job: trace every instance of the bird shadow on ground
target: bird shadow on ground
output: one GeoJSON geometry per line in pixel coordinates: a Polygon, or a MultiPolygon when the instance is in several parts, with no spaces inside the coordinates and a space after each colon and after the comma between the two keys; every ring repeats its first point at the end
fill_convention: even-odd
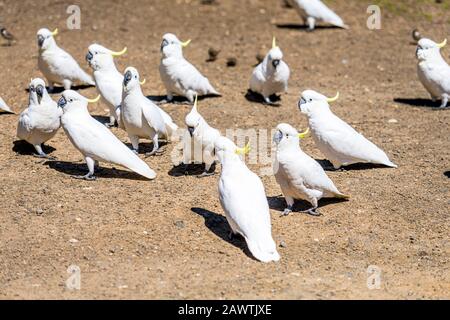
{"type": "Polygon", "coordinates": [[[110,120],[109,116],[104,116],[96,115],[91,116],[96,120],[105,125],[110,123],[110,120]]]}
{"type": "MultiPolygon", "coordinates": [[[[205,168],[205,164],[190,164],[186,165],[182,164],[178,164],[180,165],[175,166],[170,169],[168,173],[169,175],[174,177],[191,176],[199,176],[204,172],[205,168]]],[[[210,172],[215,172],[216,168],[216,164],[213,164],[210,169],[210,172]]]]}
{"type": "MultiPolygon", "coordinates": [[[[156,104],[177,104],[186,105],[190,105],[194,104],[190,102],[187,98],[180,96],[174,96],[172,101],[168,102],[169,101],[166,101],[167,96],[165,95],[148,95],[147,98],[156,104]]],[[[212,95],[203,95],[198,97],[198,101],[203,101],[201,100],[212,98],[217,98],[221,96],[210,94],[212,95]]]]}
{"type": "Polygon", "coordinates": [[[334,169],[334,168],[330,161],[323,159],[315,159],[322,167],[325,171],[351,171],[366,170],[380,168],[391,168],[389,167],[381,164],[365,163],[357,163],[346,166],[344,166],[339,169],[334,169]]]}
{"type": "Polygon", "coordinates": [[[450,170],[445,172],[444,171],[444,175],[448,178],[450,178],[450,170]]]}
{"type": "MultiPolygon", "coordinates": [[[[270,209],[282,212],[286,209],[287,205],[284,196],[272,196],[267,198],[270,209]]],[[[304,211],[309,209],[313,206],[309,202],[302,200],[295,200],[293,208],[293,213],[302,213],[299,211],[304,211]]],[[[332,204],[334,204],[349,201],[345,199],[331,198],[324,198],[319,201],[319,210],[322,208],[332,204]]]]}
{"type": "MultiPolygon", "coordinates": [[[[27,142],[23,140],[17,140],[13,142],[12,152],[13,151],[18,154],[23,155],[32,155],[36,153],[35,149],[32,145],[27,142]]],[[[50,146],[42,144],[42,150],[47,154],[49,154],[56,150],[56,149],[50,146]]]]}
{"type": "Polygon", "coordinates": [[[246,255],[254,260],[256,260],[252,255],[248,248],[244,239],[240,235],[235,236],[231,241],[228,236],[231,231],[231,229],[225,217],[216,213],[212,212],[208,210],[196,207],[194,207],[190,210],[203,217],[205,221],[205,226],[211,231],[218,237],[227,242],[242,250],[246,255]]]}
{"type": "MultiPolygon", "coordinates": [[[[291,23],[279,23],[274,25],[277,26],[275,27],[282,29],[292,29],[299,30],[308,31],[309,29],[308,25],[303,24],[291,23]]],[[[313,30],[318,30],[337,29],[343,29],[341,28],[336,26],[328,25],[318,25],[320,26],[315,26],[315,29],[313,30]]]]}
{"type": "Polygon", "coordinates": [[[263,96],[258,93],[254,92],[249,89],[248,90],[245,96],[245,97],[249,102],[261,104],[268,106],[279,107],[281,103],[276,103],[281,101],[281,97],[277,95],[272,95],[269,97],[273,104],[269,104],[265,102],[263,96]]]}
{"type": "Polygon", "coordinates": [[[10,111],[0,110],[0,116],[8,115],[12,115],[15,114],[13,111],[9,112],[10,111]]]}
{"type": "MultiPolygon", "coordinates": [[[[51,95],[54,94],[60,94],[65,91],[64,87],[56,86],[50,92],[49,87],[46,87],[47,92],[51,95]]],[[[70,87],[72,88],[70,89],[76,91],[87,89],[96,86],[90,85],[78,85],[70,87]]],[[[25,91],[29,93],[29,88],[26,88],[25,91]]]]}
{"type": "MultiPolygon", "coordinates": [[[[151,142],[140,142],[139,144],[139,148],[138,152],[139,154],[143,154],[150,153],[153,149],[153,143],[151,142]]],[[[159,141],[159,148],[163,147],[168,145],[166,141],[159,141]]],[[[131,143],[125,143],[126,146],[132,150],[132,146],[131,143]]],[[[167,147],[161,150],[163,154],[166,151],[167,147]]],[[[158,155],[153,155],[156,156],[160,156],[158,155]]]]}
{"type": "MultiPolygon", "coordinates": [[[[46,165],[50,168],[68,175],[85,175],[88,170],[86,163],[76,163],[64,161],[57,161],[47,161],[43,164],[46,165]]],[[[94,175],[101,178],[116,178],[134,180],[140,180],[147,181],[149,180],[133,172],[114,168],[104,168],[100,167],[95,169],[94,175]]]]}
{"type": "Polygon", "coordinates": [[[435,101],[434,103],[431,99],[415,98],[396,98],[395,97],[394,102],[401,104],[406,105],[417,107],[423,107],[432,108],[436,110],[443,110],[440,108],[441,102],[439,101],[435,101]]]}

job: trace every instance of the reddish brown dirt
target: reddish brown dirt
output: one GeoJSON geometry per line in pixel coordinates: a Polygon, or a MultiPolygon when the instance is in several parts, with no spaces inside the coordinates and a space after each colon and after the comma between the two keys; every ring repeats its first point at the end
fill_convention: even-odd
{"type": "MultiPolygon", "coordinates": [[[[228,128],[274,128],[279,122],[287,122],[301,129],[306,127],[306,119],[296,108],[299,92],[308,87],[332,96],[339,89],[342,98],[332,106],[336,113],[384,149],[398,165],[399,169],[375,168],[328,173],[337,186],[352,197],[349,202],[323,203],[321,218],[295,213],[287,217],[278,217],[285,203],[273,176],[262,177],[272,208],[273,235],[277,244],[286,243],[278,249],[282,257],[280,263],[262,264],[247,256],[244,243],[240,239],[229,242],[226,238],[228,228],[217,195],[218,175],[202,179],[192,176],[173,177],[170,155],[173,145],[168,145],[163,156],[144,159],[158,172],[158,178],[150,183],[122,170],[112,170],[108,163],[96,182],[73,180],[69,174],[82,174],[86,169],[81,156],[72,146],[62,130],[49,143],[58,162],[40,161],[26,152],[32,151],[20,144],[14,148],[17,115],[0,114],[0,298],[26,299],[133,298],[276,298],[289,299],[318,298],[407,298],[450,298],[449,250],[449,136],[450,110],[437,110],[428,106],[428,95],[417,79],[414,51],[409,32],[416,26],[424,34],[440,42],[447,35],[450,15],[437,5],[425,6],[432,18],[383,11],[383,30],[371,31],[366,28],[368,1],[337,1],[329,2],[350,26],[350,30],[320,29],[310,34],[299,28],[282,28],[275,26],[301,23],[295,12],[282,7],[281,1],[218,1],[219,5],[200,5],[198,1],[82,1],[82,30],[72,32],[65,27],[67,1],[0,1],[2,21],[20,40],[12,47],[0,47],[0,94],[18,113],[26,107],[29,78],[38,76],[35,34],[40,27],[59,28],[58,43],[69,52],[88,70],[84,58],[88,45],[97,42],[116,50],[128,45],[128,54],[116,60],[121,70],[130,65],[137,67],[147,80],[144,90],[148,95],[163,95],[164,91],[158,72],[160,40],[165,31],[176,33],[183,39],[194,39],[184,53],[211,81],[224,96],[220,98],[201,100],[201,111],[210,124],[221,130],[228,128]],[[247,101],[245,95],[256,53],[268,50],[274,34],[292,71],[289,92],[282,96],[281,107],[269,107],[247,101]],[[70,291],[65,288],[68,266],[73,264],[81,267],[81,291],[70,291]],[[381,289],[369,290],[366,285],[368,265],[377,265],[381,270],[381,289]],[[219,59],[212,63],[205,62],[209,46],[220,49],[219,59]],[[226,59],[237,57],[237,67],[226,68],[226,59]]],[[[190,108],[186,105],[164,105],[180,126],[190,108]]],[[[302,142],[305,151],[318,159],[323,157],[309,138],[302,142]]],[[[94,115],[106,116],[105,105],[97,104],[91,109],[94,115]]],[[[89,98],[97,95],[94,87],[79,92],[89,98]]],[[[112,130],[122,141],[128,142],[126,134],[117,128],[112,130]]],[[[442,50],[449,62],[449,48],[442,50]]],[[[261,165],[249,165],[258,173],[261,165]]]]}

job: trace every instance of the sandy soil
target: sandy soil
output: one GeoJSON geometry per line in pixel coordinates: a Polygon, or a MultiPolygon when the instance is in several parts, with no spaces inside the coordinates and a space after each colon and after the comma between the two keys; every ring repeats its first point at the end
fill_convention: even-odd
{"type": "MultiPolygon", "coordinates": [[[[26,299],[133,298],[268,298],[285,299],[348,298],[381,299],[450,298],[449,256],[450,110],[436,110],[418,80],[411,31],[416,26],[425,35],[439,41],[448,36],[450,13],[439,5],[408,1],[416,14],[383,10],[383,30],[369,31],[366,26],[368,1],[328,1],[352,28],[348,31],[324,27],[312,33],[305,32],[295,11],[283,7],[281,1],[260,0],[238,1],[218,1],[220,5],[203,5],[198,1],[81,1],[82,30],[72,31],[66,28],[66,9],[71,1],[0,1],[2,21],[20,41],[12,47],[0,46],[0,94],[17,113],[26,107],[29,78],[42,76],[37,68],[36,32],[40,27],[59,28],[58,43],[69,52],[88,70],[84,58],[89,43],[98,42],[117,51],[128,45],[129,53],[115,61],[121,70],[130,65],[137,67],[147,80],[144,90],[149,95],[165,94],[158,72],[160,40],[165,31],[176,33],[182,39],[194,39],[184,53],[210,80],[224,96],[200,101],[203,116],[216,128],[271,129],[282,121],[303,129],[307,121],[296,108],[299,92],[308,87],[332,96],[339,89],[342,98],[332,106],[335,112],[386,151],[399,169],[364,167],[329,174],[338,187],[352,197],[349,202],[322,202],[320,218],[298,213],[283,218],[279,216],[285,204],[273,176],[262,176],[271,207],[273,235],[282,257],[280,263],[262,264],[249,257],[243,240],[227,241],[228,226],[218,200],[217,187],[218,175],[201,179],[195,176],[201,168],[186,176],[178,176],[169,156],[174,145],[168,145],[163,156],[144,159],[160,174],[155,181],[145,181],[126,171],[106,164],[95,182],[73,180],[69,175],[85,173],[86,168],[81,156],[70,143],[62,130],[49,142],[47,150],[59,161],[42,161],[31,156],[32,149],[15,138],[17,115],[0,114],[0,298],[26,299]],[[289,92],[281,97],[281,107],[269,107],[248,101],[245,96],[256,53],[268,51],[274,34],[292,71],[289,92]],[[74,264],[81,268],[81,290],[66,290],[67,268],[74,264]],[[368,265],[378,266],[381,271],[381,289],[371,291],[366,286],[368,265]],[[221,50],[217,62],[205,62],[209,46],[221,50]],[[237,66],[230,68],[225,64],[229,57],[237,57],[237,66]]],[[[190,105],[163,105],[181,127],[190,105]]],[[[310,138],[303,141],[303,150],[318,159],[324,159],[310,138]]],[[[105,105],[96,104],[91,113],[101,117],[107,114],[105,105]]],[[[95,87],[78,91],[89,98],[96,95],[95,87]]],[[[125,132],[116,128],[112,130],[123,142],[128,142],[125,132]]],[[[262,165],[249,165],[258,174],[262,165]]],[[[449,62],[450,48],[442,51],[449,62]]],[[[306,207],[306,203],[298,203],[297,210],[306,207]]]]}

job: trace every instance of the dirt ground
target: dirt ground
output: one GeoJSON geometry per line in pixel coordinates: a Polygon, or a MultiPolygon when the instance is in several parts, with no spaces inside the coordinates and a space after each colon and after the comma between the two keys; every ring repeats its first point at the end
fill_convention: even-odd
{"type": "MultiPolygon", "coordinates": [[[[144,159],[158,174],[156,181],[146,181],[127,171],[106,164],[95,182],[74,180],[70,175],[85,173],[86,167],[79,152],[72,146],[62,130],[48,144],[47,149],[58,161],[44,161],[31,156],[32,149],[16,140],[17,115],[0,114],[0,299],[39,299],[114,299],[197,299],[260,299],[407,299],[450,298],[449,244],[450,110],[437,110],[416,76],[415,48],[410,33],[417,26],[422,34],[440,42],[450,36],[448,4],[429,4],[434,1],[401,1],[401,8],[383,7],[382,29],[371,31],[366,26],[368,1],[327,1],[343,18],[352,29],[319,28],[313,33],[305,32],[295,11],[284,7],[281,0],[217,1],[218,5],[205,5],[196,0],[158,1],[81,1],[81,30],[68,30],[66,8],[74,1],[0,1],[2,22],[19,40],[15,46],[0,46],[0,94],[18,114],[27,106],[29,78],[42,76],[37,68],[36,32],[40,27],[59,28],[57,43],[69,52],[88,70],[84,57],[90,44],[96,42],[115,50],[128,46],[128,54],[115,60],[120,70],[134,65],[147,80],[144,93],[157,96],[165,93],[158,71],[161,36],[167,32],[176,33],[182,40],[193,39],[184,55],[206,75],[223,96],[200,101],[201,112],[211,125],[223,131],[228,128],[273,129],[278,123],[287,122],[300,129],[306,128],[306,119],[296,107],[300,91],[310,88],[331,96],[339,90],[342,98],[331,106],[335,112],[379,146],[399,165],[398,169],[358,166],[342,172],[327,172],[338,188],[352,197],[348,202],[322,202],[320,218],[298,213],[280,218],[285,203],[273,176],[262,176],[271,208],[273,235],[282,258],[279,263],[263,264],[249,257],[244,240],[227,241],[229,228],[218,200],[217,183],[219,174],[199,180],[195,175],[201,168],[186,176],[176,174],[170,156],[174,144],[167,145],[164,155],[144,159]],[[281,107],[270,107],[249,101],[245,97],[256,54],[269,49],[274,34],[292,71],[289,91],[281,97],[281,107]],[[68,290],[65,284],[69,265],[78,265],[81,271],[81,290],[68,290]],[[381,288],[370,290],[367,286],[369,264],[378,267],[381,273],[381,288]],[[217,62],[206,62],[209,46],[221,50],[217,62]],[[226,67],[226,60],[231,57],[238,59],[236,67],[226,67]]],[[[189,105],[162,105],[182,127],[189,105]]],[[[302,141],[303,150],[317,159],[324,159],[311,138],[302,141]]],[[[99,103],[92,107],[92,114],[104,119],[106,106],[99,103]]],[[[129,142],[124,131],[114,128],[113,132],[124,142],[129,142]]],[[[96,96],[95,87],[78,91],[91,98],[96,96]]],[[[259,174],[262,165],[248,165],[259,174]]],[[[448,62],[450,51],[448,47],[442,51],[448,62]]],[[[300,202],[295,209],[303,209],[307,204],[300,202]]]]}

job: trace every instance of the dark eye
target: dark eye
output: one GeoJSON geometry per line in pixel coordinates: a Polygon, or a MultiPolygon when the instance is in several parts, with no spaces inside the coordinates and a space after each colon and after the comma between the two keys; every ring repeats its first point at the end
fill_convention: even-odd
{"type": "Polygon", "coordinates": [[[73,102],[73,99],[69,99],[69,102],[73,102]]]}
{"type": "Polygon", "coordinates": [[[312,102],[313,101],[310,97],[309,101],[312,102]]]}

